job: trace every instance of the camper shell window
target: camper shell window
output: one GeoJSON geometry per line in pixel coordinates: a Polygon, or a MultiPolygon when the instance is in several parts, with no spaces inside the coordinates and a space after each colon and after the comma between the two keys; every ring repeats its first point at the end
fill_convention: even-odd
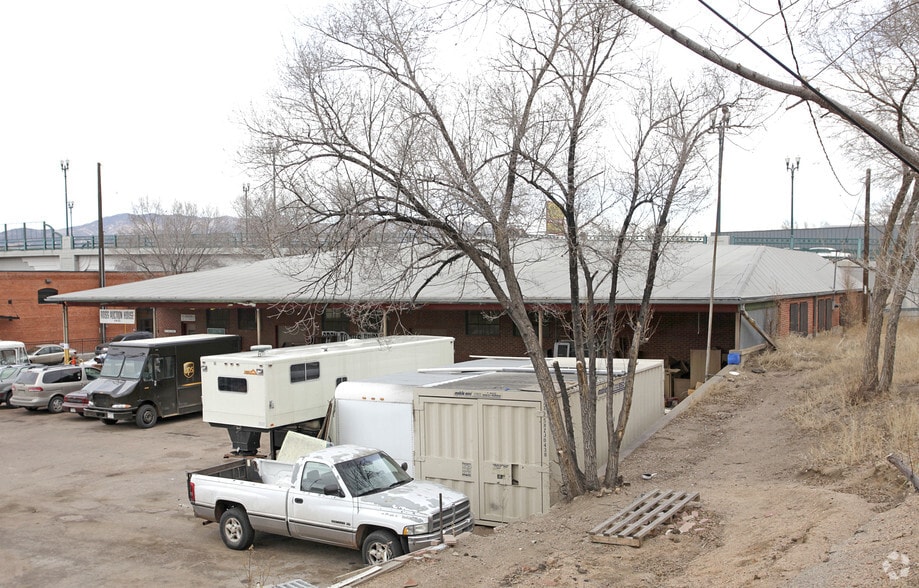
{"type": "Polygon", "coordinates": [[[220,376],[218,379],[218,391],[237,392],[246,393],[248,392],[247,385],[247,380],[243,378],[228,377],[220,376]]]}
{"type": "Polygon", "coordinates": [[[290,379],[291,383],[301,382],[311,380],[318,379],[320,376],[319,362],[309,362],[307,363],[291,365],[290,372],[290,379]]]}

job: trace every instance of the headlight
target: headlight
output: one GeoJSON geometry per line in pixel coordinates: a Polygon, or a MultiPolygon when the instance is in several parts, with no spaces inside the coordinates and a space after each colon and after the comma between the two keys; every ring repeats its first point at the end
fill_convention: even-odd
{"type": "Polygon", "coordinates": [[[402,534],[407,536],[411,535],[415,535],[427,533],[429,530],[429,524],[417,524],[404,527],[402,534]]]}
{"type": "Polygon", "coordinates": [[[131,408],[131,404],[113,404],[112,407],[114,409],[127,409],[131,408]]]}

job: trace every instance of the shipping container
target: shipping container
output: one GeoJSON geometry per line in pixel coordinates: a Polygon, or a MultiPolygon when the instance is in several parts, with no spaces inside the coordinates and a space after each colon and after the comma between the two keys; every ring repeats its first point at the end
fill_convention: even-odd
{"type": "MultiPolygon", "coordinates": [[[[401,463],[408,463],[409,473],[418,478],[442,483],[470,496],[476,520],[482,524],[500,524],[545,512],[561,498],[561,475],[538,384],[528,358],[483,358],[450,366],[342,383],[336,389],[331,437],[334,443],[356,443],[383,449],[401,463]]],[[[639,360],[630,416],[622,447],[630,447],[664,415],[664,369],[662,360],[639,360]]],[[[616,414],[621,409],[626,361],[617,359],[614,364],[616,371],[609,387],[605,372],[597,404],[596,442],[599,465],[605,465],[609,451],[606,428],[602,419],[611,396],[616,414]]],[[[571,411],[579,457],[582,464],[580,396],[570,392],[571,411]]],[[[563,370],[565,385],[569,391],[577,390],[573,358],[556,358],[563,370]]]]}

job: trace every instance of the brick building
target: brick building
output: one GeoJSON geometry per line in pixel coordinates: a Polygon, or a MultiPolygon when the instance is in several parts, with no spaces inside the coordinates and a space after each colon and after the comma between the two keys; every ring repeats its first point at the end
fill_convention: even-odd
{"type": "MultiPolygon", "coordinates": [[[[847,295],[860,290],[850,276],[843,281],[839,267],[815,254],[767,247],[719,245],[714,296],[710,301],[712,245],[693,243],[672,248],[661,264],[653,302],[652,335],[642,349],[642,357],[688,363],[692,350],[706,349],[709,303],[712,307],[712,348],[722,352],[753,347],[765,341],[762,334],[779,335],[791,332],[813,334],[840,324],[847,295]]],[[[277,259],[68,293],[61,292],[50,301],[64,303],[65,315],[103,306],[135,310],[140,325],[161,336],[205,332],[240,333],[244,348],[256,344],[286,346],[365,335],[369,327],[356,324],[349,309],[355,304],[375,300],[374,285],[356,279],[346,305],[339,299],[320,299],[316,293],[303,292],[303,276],[295,279],[277,259]]],[[[511,320],[501,313],[491,292],[474,276],[466,278],[460,291],[452,280],[434,281],[421,291],[410,310],[406,305],[381,315],[374,332],[445,335],[454,336],[457,362],[474,355],[523,355],[524,346],[511,320]]],[[[542,346],[550,353],[571,337],[565,328],[564,313],[545,313],[546,308],[567,308],[567,277],[559,257],[544,256],[526,267],[534,323],[541,319],[542,346]]],[[[618,309],[623,319],[636,310],[644,276],[636,275],[621,283],[618,309]]],[[[623,354],[628,344],[628,332],[615,346],[623,354]]]]}
{"type": "MultiPolygon", "coordinates": [[[[0,312],[0,339],[23,341],[29,349],[40,344],[64,342],[64,333],[60,304],[46,301],[49,296],[82,291],[98,287],[100,275],[96,272],[68,271],[0,271],[0,289],[3,293],[2,302],[3,308],[0,312]]],[[[98,306],[92,307],[73,307],[68,314],[69,330],[69,344],[80,353],[91,351],[100,340],[101,332],[98,306]]],[[[142,280],[148,277],[138,272],[106,272],[106,283],[113,286],[142,280]]],[[[115,327],[110,327],[109,336],[119,332],[115,327]]],[[[132,325],[126,330],[134,330],[132,325]]]]}

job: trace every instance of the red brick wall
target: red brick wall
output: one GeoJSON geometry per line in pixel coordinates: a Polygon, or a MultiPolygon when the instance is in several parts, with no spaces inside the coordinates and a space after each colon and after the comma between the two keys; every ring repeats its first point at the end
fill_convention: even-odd
{"type": "Polygon", "coordinates": [[[790,332],[790,308],[792,304],[806,302],[808,306],[806,318],[807,318],[807,334],[812,335],[817,332],[817,325],[816,314],[818,307],[818,301],[823,300],[830,300],[832,305],[834,299],[839,308],[833,308],[832,317],[832,323],[829,328],[840,325],[841,311],[845,296],[839,295],[834,298],[834,296],[829,296],[809,297],[781,300],[778,304],[778,335],[788,335],[790,332]]]}
{"type": "MultiPolygon", "coordinates": [[[[62,305],[53,303],[38,304],[38,291],[45,288],[54,288],[61,294],[97,288],[99,277],[97,273],[85,272],[38,272],[34,271],[14,272],[0,272],[0,290],[2,294],[0,316],[19,318],[0,319],[0,339],[23,341],[30,349],[33,345],[63,342],[64,330],[62,305]]],[[[71,346],[79,352],[91,352],[100,339],[99,307],[69,307],[68,317],[71,346]]],[[[144,274],[132,272],[106,272],[106,285],[110,286],[146,279],[144,274]]],[[[107,325],[107,335],[111,336],[119,332],[123,326],[127,332],[135,329],[131,325],[107,325]]]]}

